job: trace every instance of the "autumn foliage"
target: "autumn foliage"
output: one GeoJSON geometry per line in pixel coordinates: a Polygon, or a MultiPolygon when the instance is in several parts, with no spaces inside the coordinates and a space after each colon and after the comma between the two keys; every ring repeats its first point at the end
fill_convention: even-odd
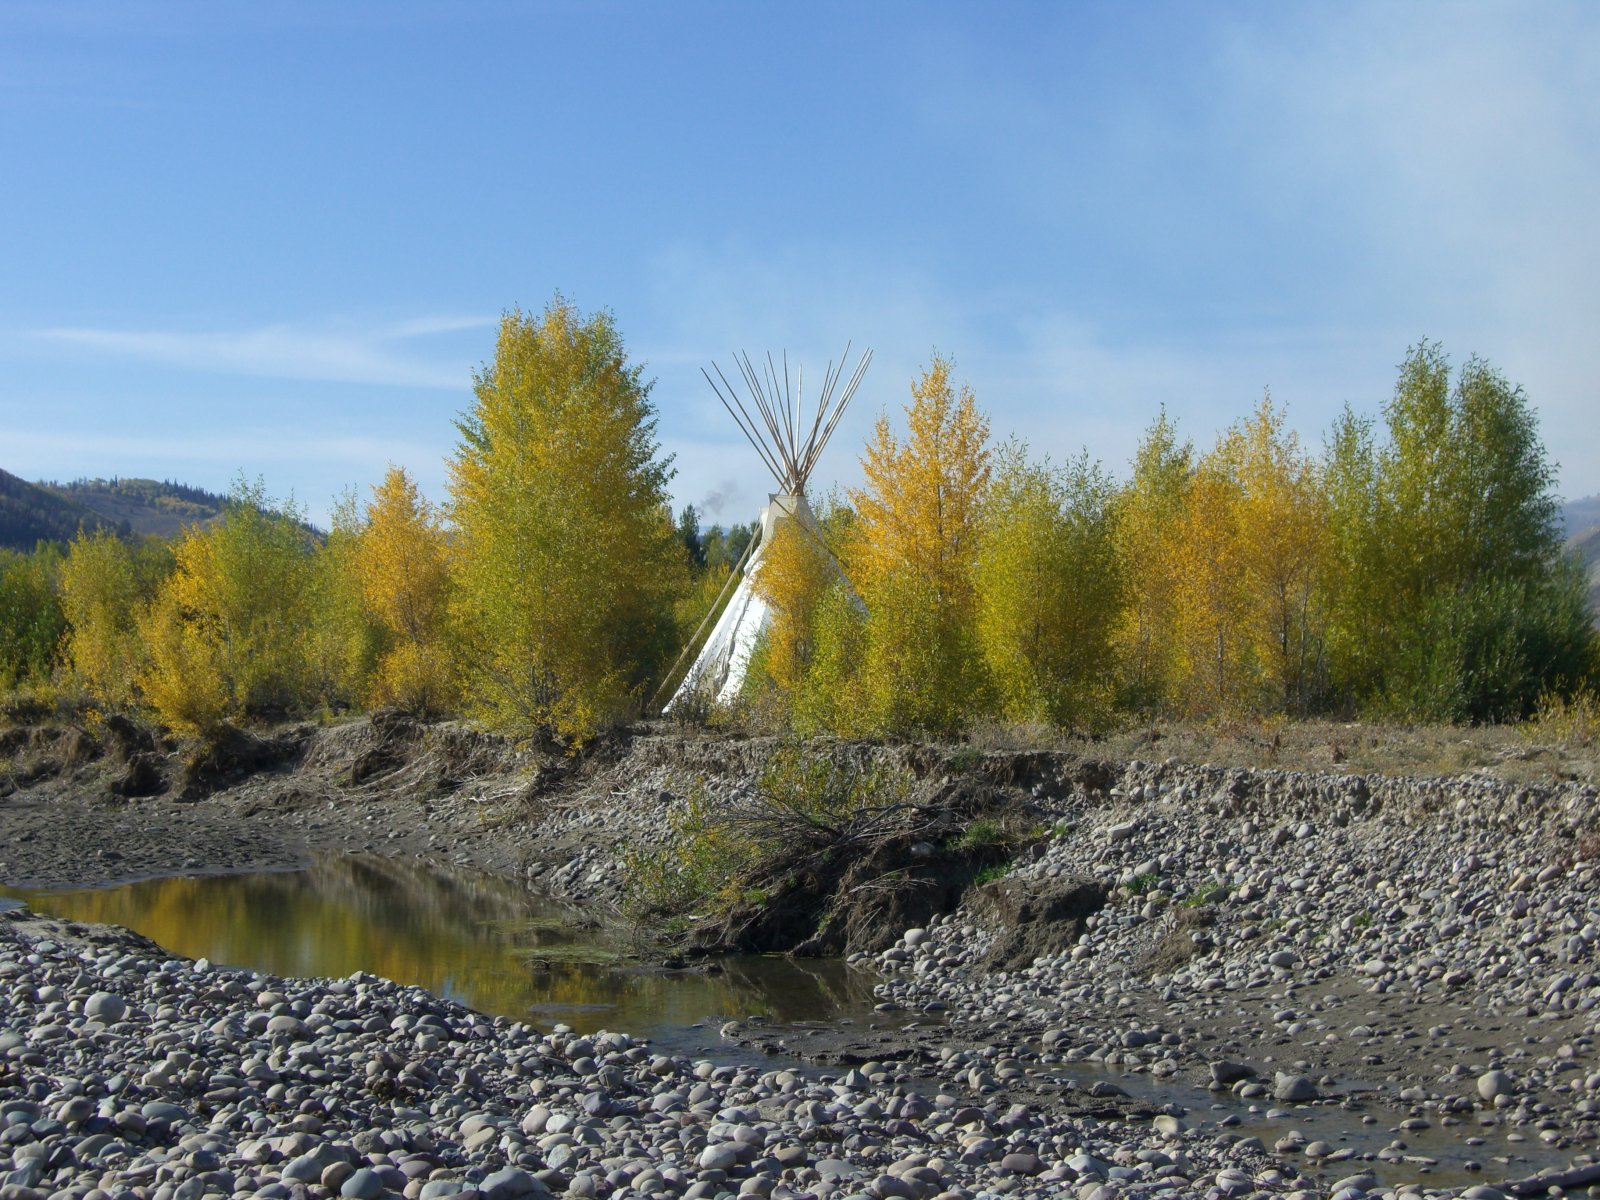
{"type": "Polygon", "coordinates": [[[977,600],[976,571],[983,503],[991,475],[987,420],[979,411],[971,388],[952,383],[950,361],[938,356],[912,385],[905,439],[898,438],[887,416],[880,416],[861,462],[866,485],[850,494],[857,515],[847,553],[850,576],[865,605],[867,626],[862,719],[870,726],[894,730],[953,731],[959,727],[983,683],[976,632],[977,600]]]}
{"type": "MultiPolygon", "coordinates": [[[[1580,574],[1561,555],[1550,469],[1526,395],[1480,359],[1454,369],[1436,344],[1409,352],[1391,397],[1372,418],[1346,409],[1318,449],[1306,446],[1270,395],[1202,446],[1165,410],[1149,425],[1121,479],[1083,453],[1054,460],[1019,440],[991,444],[989,420],[949,359],[937,355],[912,383],[902,413],[880,416],[861,454],[861,486],[778,523],[754,584],[775,615],[733,719],[776,721],[802,733],[960,736],[988,722],[1095,729],[1124,718],[1325,713],[1477,721],[1517,720],[1546,698],[1579,695],[1600,676],[1595,629],[1580,574]]],[[[672,519],[649,385],[605,312],[586,316],[558,297],[539,314],[507,313],[448,462],[449,492],[437,506],[396,466],[364,497],[346,494],[326,534],[309,528],[296,504],[239,480],[220,519],[167,541],[89,533],[24,554],[0,550],[0,694],[58,694],[87,709],[144,710],[178,733],[211,737],[230,724],[398,706],[423,714],[461,713],[521,736],[553,736],[571,745],[642,713],[674,658],[730,583],[755,528],[701,529],[693,508],[672,519]]]]}
{"type": "Polygon", "coordinates": [[[382,631],[381,647],[374,666],[371,696],[374,703],[395,705],[422,714],[450,711],[456,706],[457,696],[447,622],[450,593],[450,568],[446,533],[437,511],[420,493],[405,469],[392,466],[364,510],[364,521],[355,538],[351,557],[365,611],[382,631]]]}
{"type": "Polygon", "coordinates": [[[607,313],[585,317],[558,297],[537,317],[513,311],[502,322],[495,358],[475,379],[476,404],[457,424],[462,439],[449,463],[455,572],[452,618],[460,634],[463,666],[472,683],[464,692],[471,711],[492,724],[512,730],[548,727],[577,740],[630,714],[674,650],[673,600],[687,586],[687,565],[665,492],[671,469],[659,456],[654,412],[641,368],[627,361],[620,336],[607,313]]]}
{"type": "Polygon", "coordinates": [[[1209,719],[1269,713],[1374,712],[1449,720],[1507,720],[1529,714],[1544,693],[1566,694],[1594,677],[1597,643],[1578,576],[1561,557],[1548,470],[1524,395],[1476,359],[1453,377],[1438,347],[1424,343],[1407,356],[1379,443],[1372,425],[1346,413],[1320,456],[1305,449],[1270,395],[1199,453],[1164,411],[1148,429],[1121,486],[1084,456],[1057,467],[1014,443],[992,452],[975,398],[940,357],[913,385],[903,438],[881,417],[862,457],[866,486],[853,494],[853,534],[838,547],[845,572],[865,602],[865,615],[819,603],[805,632],[780,627],[773,638],[811,647],[805,673],[772,673],[798,724],[849,733],[951,734],[991,720],[1094,728],[1125,712],[1209,719]]]}

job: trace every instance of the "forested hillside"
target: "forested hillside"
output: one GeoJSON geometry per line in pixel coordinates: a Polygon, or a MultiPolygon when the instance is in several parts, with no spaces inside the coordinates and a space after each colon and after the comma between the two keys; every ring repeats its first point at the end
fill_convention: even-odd
{"type": "Polygon", "coordinates": [[[214,523],[223,511],[224,497],[204,490],[172,482],[144,479],[78,480],[65,484],[51,482],[31,483],[0,469],[0,547],[28,552],[40,541],[67,542],[82,528],[91,531],[105,529],[123,536],[175,537],[186,525],[214,523]]]}
{"type": "Polygon", "coordinates": [[[1576,554],[1586,573],[1589,603],[1597,625],[1600,626],[1600,494],[1565,503],[1559,511],[1566,536],[1566,549],[1576,554]]]}
{"type": "Polygon", "coordinates": [[[41,486],[96,514],[115,527],[125,525],[134,534],[171,538],[189,524],[214,522],[223,512],[225,497],[208,491],[172,482],[141,479],[114,478],[110,479],[79,480],[63,485],[48,483],[41,486]]]}
{"type": "Polygon", "coordinates": [[[1568,548],[1576,552],[1586,571],[1590,606],[1596,617],[1596,623],[1600,626],[1600,523],[1569,539],[1568,548]]]}
{"type": "Polygon", "coordinates": [[[39,541],[66,541],[75,536],[81,526],[91,530],[103,527],[117,528],[117,524],[56,491],[31,483],[0,469],[0,548],[30,552],[39,541]]]}

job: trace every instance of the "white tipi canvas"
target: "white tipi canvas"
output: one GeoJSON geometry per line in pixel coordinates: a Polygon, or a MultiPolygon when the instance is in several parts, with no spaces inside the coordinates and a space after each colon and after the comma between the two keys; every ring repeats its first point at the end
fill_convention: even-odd
{"type": "Polygon", "coordinates": [[[733,703],[742,688],[752,654],[772,619],[772,609],[755,587],[755,580],[780,522],[790,520],[814,521],[804,496],[771,494],[761,514],[760,538],[743,575],[695,661],[664,710],[669,713],[692,697],[705,697],[718,707],[733,703]]]}
{"type": "Polygon", "coordinates": [[[753,585],[779,525],[795,520],[821,544],[821,533],[805,497],[805,482],[860,382],[871,359],[871,350],[865,351],[841,394],[835,392],[850,354],[848,345],[837,371],[830,362],[816,406],[806,422],[799,390],[791,392],[787,359],[780,374],[769,354],[764,373],[746,356],[735,359],[760,422],[755,419],[718,368],[722,386],[707,373],[705,377],[783,491],[770,495],[761,515],[760,535],[738,584],[696,658],[663,711],[669,714],[692,699],[707,700],[718,707],[733,703],[743,687],[752,654],[772,619],[772,610],[753,585]]]}

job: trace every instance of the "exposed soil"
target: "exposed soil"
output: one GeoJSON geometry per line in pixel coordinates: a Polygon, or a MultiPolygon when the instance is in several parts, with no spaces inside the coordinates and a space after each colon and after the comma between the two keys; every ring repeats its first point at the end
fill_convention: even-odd
{"type": "Polygon", "coordinates": [[[501,829],[508,790],[519,797],[538,788],[538,762],[500,740],[454,725],[422,727],[397,717],[382,715],[330,728],[299,724],[261,735],[236,730],[200,756],[189,755],[116,717],[92,733],[77,727],[40,727],[0,732],[0,883],[21,888],[97,886],[168,874],[226,873],[303,868],[317,851],[342,850],[411,856],[479,866],[497,874],[516,875],[523,856],[501,829]]]}

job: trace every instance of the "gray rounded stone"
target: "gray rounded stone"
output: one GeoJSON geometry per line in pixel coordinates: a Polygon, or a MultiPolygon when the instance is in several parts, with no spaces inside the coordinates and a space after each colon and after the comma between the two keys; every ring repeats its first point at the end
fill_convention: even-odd
{"type": "Polygon", "coordinates": [[[1318,1095],[1317,1087],[1307,1076],[1295,1075],[1279,1072],[1276,1076],[1273,1091],[1274,1098],[1280,1102],[1297,1103],[1316,1099],[1318,1095]]]}
{"type": "Polygon", "coordinates": [[[377,1200],[386,1190],[383,1182],[376,1171],[368,1168],[362,1168],[353,1172],[340,1187],[339,1194],[346,1200],[377,1200]]]}
{"type": "Polygon", "coordinates": [[[1513,1080],[1507,1072],[1500,1070],[1491,1070],[1481,1075],[1477,1081],[1477,1091],[1481,1098],[1488,1102],[1492,1102],[1501,1095],[1510,1095],[1514,1089],[1513,1080]]]}
{"type": "Polygon", "coordinates": [[[126,1001],[119,995],[109,992],[100,991],[92,994],[84,1003],[84,1014],[86,1018],[110,1025],[121,1021],[127,1013],[128,1007],[126,1001]]]}

